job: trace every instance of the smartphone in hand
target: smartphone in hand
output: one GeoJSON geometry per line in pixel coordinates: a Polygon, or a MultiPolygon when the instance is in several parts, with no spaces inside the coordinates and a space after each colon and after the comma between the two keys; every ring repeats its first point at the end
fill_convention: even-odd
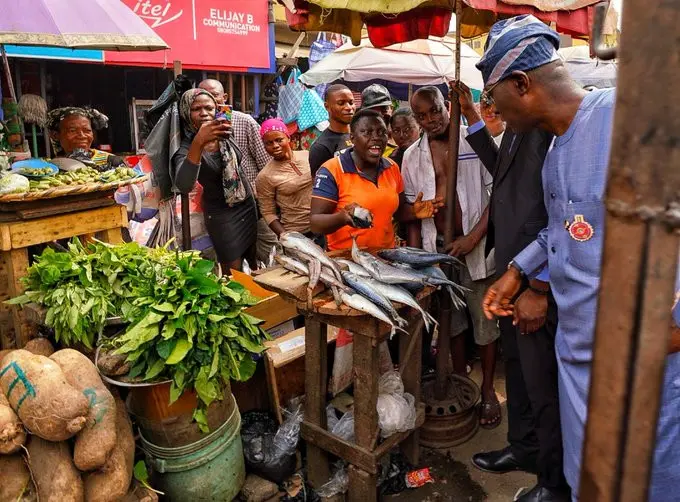
{"type": "Polygon", "coordinates": [[[216,114],[216,119],[223,119],[230,123],[232,122],[232,116],[233,110],[232,106],[227,104],[219,105],[216,114]]]}

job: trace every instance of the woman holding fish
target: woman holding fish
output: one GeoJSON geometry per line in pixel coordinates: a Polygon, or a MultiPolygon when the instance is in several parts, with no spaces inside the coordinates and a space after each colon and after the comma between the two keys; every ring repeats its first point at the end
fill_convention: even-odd
{"type": "Polygon", "coordinates": [[[391,248],[395,246],[395,236],[392,218],[399,209],[400,219],[410,220],[428,218],[437,212],[438,205],[429,200],[411,205],[406,203],[403,192],[403,183],[399,167],[395,162],[382,156],[387,146],[388,129],[381,115],[374,110],[366,109],[355,114],[350,125],[350,137],[354,146],[327,162],[317,172],[312,192],[311,213],[311,228],[313,232],[326,235],[329,250],[348,249],[352,247],[352,237],[356,237],[358,246],[372,248],[391,248]]]}

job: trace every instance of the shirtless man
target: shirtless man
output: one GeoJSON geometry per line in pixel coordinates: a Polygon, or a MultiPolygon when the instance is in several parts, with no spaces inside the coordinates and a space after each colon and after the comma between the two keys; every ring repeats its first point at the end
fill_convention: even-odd
{"type": "MultiPolygon", "coordinates": [[[[433,218],[410,223],[409,244],[431,251],[444,250],[464,261],[467,265],[459,271],[459,281],[471,291],[465,295],[473,322],[475,339],[480,348],[483,375],[480,426],[493,429],[500,423],[501,417],[500,407],[493,385],[496,357],[496,342],[500,334],[495,323],[486,319],[481,308],[484,292],[493,281],[494,269],[493,253],[486,259],[485,247],[488,218],[488,207],[492,179],[476,155],[465,141],[461,141],[460,146],[454,234],[456,238],[450,243],[442,242],[446,224],[445,211],[438,211],[433,218]],[[420,232],[412,230],[420,225],[420,232]]],[[[407,200],[412,203],[420,199],[439,201],[445,200],[449,170],[447,163],[448,156],[449,114],[447,104],[437,87],[424,87],[415,92],[410,103],[416,119],[424,133],[423,137],[409,148],[404,155],[402,172],[407,200]]],[[[463,311],[453,311],[450,334],[453,338],[451,349],[455,373],[466,375],[465,339],[460,335],[466,328],[467,321],[463,311]]]]}

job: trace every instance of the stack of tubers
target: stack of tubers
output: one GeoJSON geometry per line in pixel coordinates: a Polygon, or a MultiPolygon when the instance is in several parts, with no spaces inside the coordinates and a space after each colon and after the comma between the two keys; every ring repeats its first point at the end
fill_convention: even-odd
{"type": "Polygon", "coordinates": [[[147,494],[132,482],[134,463],[135,444],[132,426],[123,401],[103,383],[95,366],[88,357],[75,350],[66,349],[55,352],[48,340],[31,340],[23,349],[0,352],[0,500],[54,502],[119,502],[136,500],[140,493],[145,493],[145,500],[158,500],[153,493],[147,494]]]}

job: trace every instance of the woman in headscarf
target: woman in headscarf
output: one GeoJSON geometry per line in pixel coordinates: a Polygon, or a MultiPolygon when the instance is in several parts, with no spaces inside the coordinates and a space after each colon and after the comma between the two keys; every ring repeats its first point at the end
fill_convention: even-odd
{"type": "Polygon", "coordinates": [[[268,119],[262,124],[260,132],[266,151],[272,158],[258,175],[256,179],[258,202],[262,216],[272,230],[279,236],[285,231],[298,231],[311,238],[315,237],[310,231],[310,212],[312,188],[312,180],[309,162],[309,151],[293,151],[287,127],[281,119],[268,119]]]}
{"type": "Polygon", "coordinates": [[[222,268],[227,274],[230,268],[241,270],[242,260],[256,242],[257,232],[257,210],[251,187],[240,169],[241,152],[231,138],[231,126],[225,119],[216,119],[217,104],[210,93],[202,89],[190,89],[182,95],[179,107],[183,136],[180,148],[173,156],[172,162],[174,169],[175,186],[183,193],[189,193],[198,181],[203,188],[202,201],[206,226],[222,268]]]}
{"type": "Polygon", "coordinates": [[[94,130],[102,129],[108,127],[108,117],[95,109],[83,107],[65,107],[52,110],[48,114],[47,126],[55,158],[66,157],[80,161],[84,164],[102,171],[125,165],[123,159],[103,151],[91,148],[94,140],[94,130]]]}

